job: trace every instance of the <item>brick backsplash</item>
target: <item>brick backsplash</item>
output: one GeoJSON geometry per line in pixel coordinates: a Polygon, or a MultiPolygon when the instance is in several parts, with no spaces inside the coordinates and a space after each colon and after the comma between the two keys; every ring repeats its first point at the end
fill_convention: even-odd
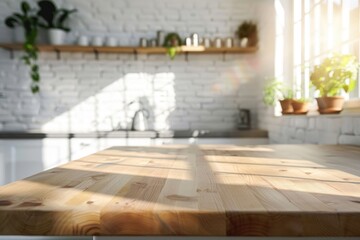
{"type": "Polygon", "coordinates": [[[270,142],[274,144],[343,144],[360,145],[360,116],[353,116],[333,115],[331,116],[295,116],[269,117],[266,121],[267,127],[269,130],[269,134],[270,142]]]}
{"type": "MultiPolygon", "coordinates": [[[[33,96],[29,89],[30,82],[26,68],[18,59],[21,53],[17,52],[12,60],[8,52],[0,49],[0,92],[4,95],[0,100],[0,130],[11,131],[39,130],[61,132],[77,132],[122,129],[129,128],[134,112],[139,109],[139,99],[150,112],[150,127],[157,130],[214,129],[235,129],[238,107],[252,109],[253,126],[256,127],[257,98],[258,90],[254,66],[257,60],[257,55],[228,55],[224,56],[220,55],[189,55],[187,61],[182,54],[172,61],[166,55],[138,55],[136,60],[133,54],[100,54],[97,61],[94,54],[71,53],[62,53],[59,61],[54,53],[42,53],[39,60],[41,71],[41,94],[33,96]]],[[[92,36],[96,35],[117,37],[123,45],[137,45],[141,37],[155,37],[156,31],[160,29],[167,31],[177,31],[184,37],[196,32],[202,36],[213,37],[217,36],[221,37],[234,36],[237,27],[244,19],[253,19],[255,10],[254,1],[220,0],[177,1],[173,0],[104,0],[100,1],[90,0],[57,1],[59,5],[78,8],[79,13],[71,19],[73,30],[68,40],[70,44],[81,34],[92,36]]],[[[13,12],[18,10],[19,0],[0,0],[0,21],[13,12]]],[[[4,25],[0,25],[0,42],[10,42],[12,33],[4,25]]]]}

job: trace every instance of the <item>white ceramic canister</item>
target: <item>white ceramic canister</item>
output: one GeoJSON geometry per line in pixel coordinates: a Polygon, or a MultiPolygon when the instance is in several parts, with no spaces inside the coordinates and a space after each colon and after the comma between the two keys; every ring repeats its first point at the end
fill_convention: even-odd
{"type": "Polygon", "coordinates": [[[111,47],[116,47],[118,44],[118,42],[116,38],[112,37],[107,37],[106,42],[106,46],[111,47]]]}
{"type": "Polygon", "coordinates": [[[188,46],[192,46],[192,39],[190,37],[186,37],[188,38],[185,38],[185,45],[188,46]]]}
{"type": "Polygon", "coordinates": [[[67,32],[61,29],[49,29],[49,38],[50,44],[55,45],[63,45],[65,44],[65,40],[67,32]]]}
{"type": "Polygon", "coordinates": [[[248,43],[248,38],[242,38],[240,42],[240,46],[243,47],[247,47],[248,43]]]}
{"type": "Polygon", "coordinates": [[[203,46],[206,48],[210,48],[211,46],[211,40],[208,38],[204,38],[203,42],[203,46]]]}
{"type": "Polygon", "coordinates": [[[192,45],[196,47],[200,46],[199,45],[199,35],[197,33],[193,33],[195,34],[192,34],[192,45]]]}
{"type": "Polygon", "coordinates": [[[221,48],[222,46],[222,39],[220,38],[216,38],[215,41],[215,47],[217,48],[221,48]]]}
{"type": "Polygon", "coordinates": [[[230,37],[225,39],[225,44],[226,48],[232,48],[234,45],[234,39],[230,37]]]}
{"type": "Polygon", "coordinates": [[[139,43],[140,47],[148,47],[149,43],[148,45],[148,40],[145,38],[140,38],[140,42],[139,43]]]}
{"type": "Polygon", "coordinates": [[[100,36],[95,36],[92,40],[92,45],[95,46],[103,46],[104,42],[104,38],[100,36]]]}
{"type": "Polygon", "coordinates": [[[83,46],[88,46],[89,44],[89,38],[86,36],[80,36],[78,39],[78,45],[83,46]]]}

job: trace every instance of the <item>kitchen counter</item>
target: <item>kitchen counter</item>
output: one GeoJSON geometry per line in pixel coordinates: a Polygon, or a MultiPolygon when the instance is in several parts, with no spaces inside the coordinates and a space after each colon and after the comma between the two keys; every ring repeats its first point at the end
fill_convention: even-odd
{"type": "Polygon", "coordinates": [[[114,147],[13,183],[0,188],[0,235],[94,236],[120,236],[143,235],[170,236],[174,235],[193,236],[322,236],[332,237],[360,236],[360,147],[351,146],[313,145],[277,145],[255,146],[213,145],[173,145],[158,147],[114,147]]]}
{"type": "Polygon", "coordinates": [[[55,133],[33,132],[0,132],[0,139],[31,139],[54,138],[268,138],[268,132],[264,130],[252,129],[254,130],[241,130],[213,131],[207,130],[185,131],[119,131],[80,133],[55,133]]]}

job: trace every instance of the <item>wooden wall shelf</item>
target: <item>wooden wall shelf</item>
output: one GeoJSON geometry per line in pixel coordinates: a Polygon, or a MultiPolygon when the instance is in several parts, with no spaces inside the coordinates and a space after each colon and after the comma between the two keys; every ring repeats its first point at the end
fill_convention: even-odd
{"type": "MultiPolygon", "coordinates": [[[[60,58],[60,53],[64,52],[79,53],[95,53],[98,58],[98,53],[108,53],[131,54],[166,54],[166,48],[162,47],[135,47],[131,46],[111,47],[82,46],[70,45],[61,45],[57,46],[53,45],[37,45],[39,52],[54,52],[58,53],[58,58],[60,58]]],[[[216,48],[195,47],[180,46],[178,53],[189,54],[189,53],[202,54],[245,54],[254,53],[259,49],[256,47],[250,47],[216,48]]],[[[22,44],[0,44],[0,48],[2,48],[11,51],[11,53],[14,51],[22,51],[22,44]]]]}
{"type": "MultiPolygon", "coordinates": [[[[38,45],[39,52],[54,52],[58,51],[63,52],[79,52],[86,53],[90,52],[107,53],[128,53],[151,54],[161,54],[166,53],[166,48],[160,47],[131,47],[127,46],[121,47],[103,47],[87,46],[65,45],[58,46],[50,45],[38,45]]],[[[185,53],[253,53],[257,51],[257,47],[248,47],[244,48],[240,47],[226,48],[215,48],[193,47],[189,47],[183,46],[179,48],[180,52],[185,53]]],[[[0,48],[14,51],[18,50],[22,50],[22,44],[0,44],[0,48]]]]}

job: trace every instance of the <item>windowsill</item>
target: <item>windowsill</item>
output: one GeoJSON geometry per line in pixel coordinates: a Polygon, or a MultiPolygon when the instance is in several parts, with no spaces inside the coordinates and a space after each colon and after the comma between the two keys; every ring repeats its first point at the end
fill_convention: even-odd
{"type": "Polygon", "coordinates": [[[277,117],[281,117],[290,118],[297,117],[295,118],[304,117],[308,118],[315,117],[321,117],[325,118],[332,117],[336,118],[336,117],[340,118],[341,117],[360,117],[360,111],[358,112],[344,112],[337,114],[320,114],[320,113],[316,111],[314,112],[309,112],[308,114],[304,115],[286,115],[274,116],[277,117]]]}
{"type": "Polygon", "coordinates": [[[308,113],[304,115],[295,115],[290,114],[288,115],[274,114],[274,117],[284,117],[289,118],[298,117],[296,118],[303,117],[325,117],[323,118],[332,117],[336,118],[343,117],[360,117],[360,99],[351,99],[344,102],[344,108],[342,112],[337,114],[320,114],[317,109],[317,105],[313,105],[308,113]]]}
{"type": "Polygon", "coordinates": [[[354,108],[359,109],[360,112],[360,99],[358,98],[356,99],[352,99],[345,101],[344,105],[344,109],[352,109],[354,108]]]}

